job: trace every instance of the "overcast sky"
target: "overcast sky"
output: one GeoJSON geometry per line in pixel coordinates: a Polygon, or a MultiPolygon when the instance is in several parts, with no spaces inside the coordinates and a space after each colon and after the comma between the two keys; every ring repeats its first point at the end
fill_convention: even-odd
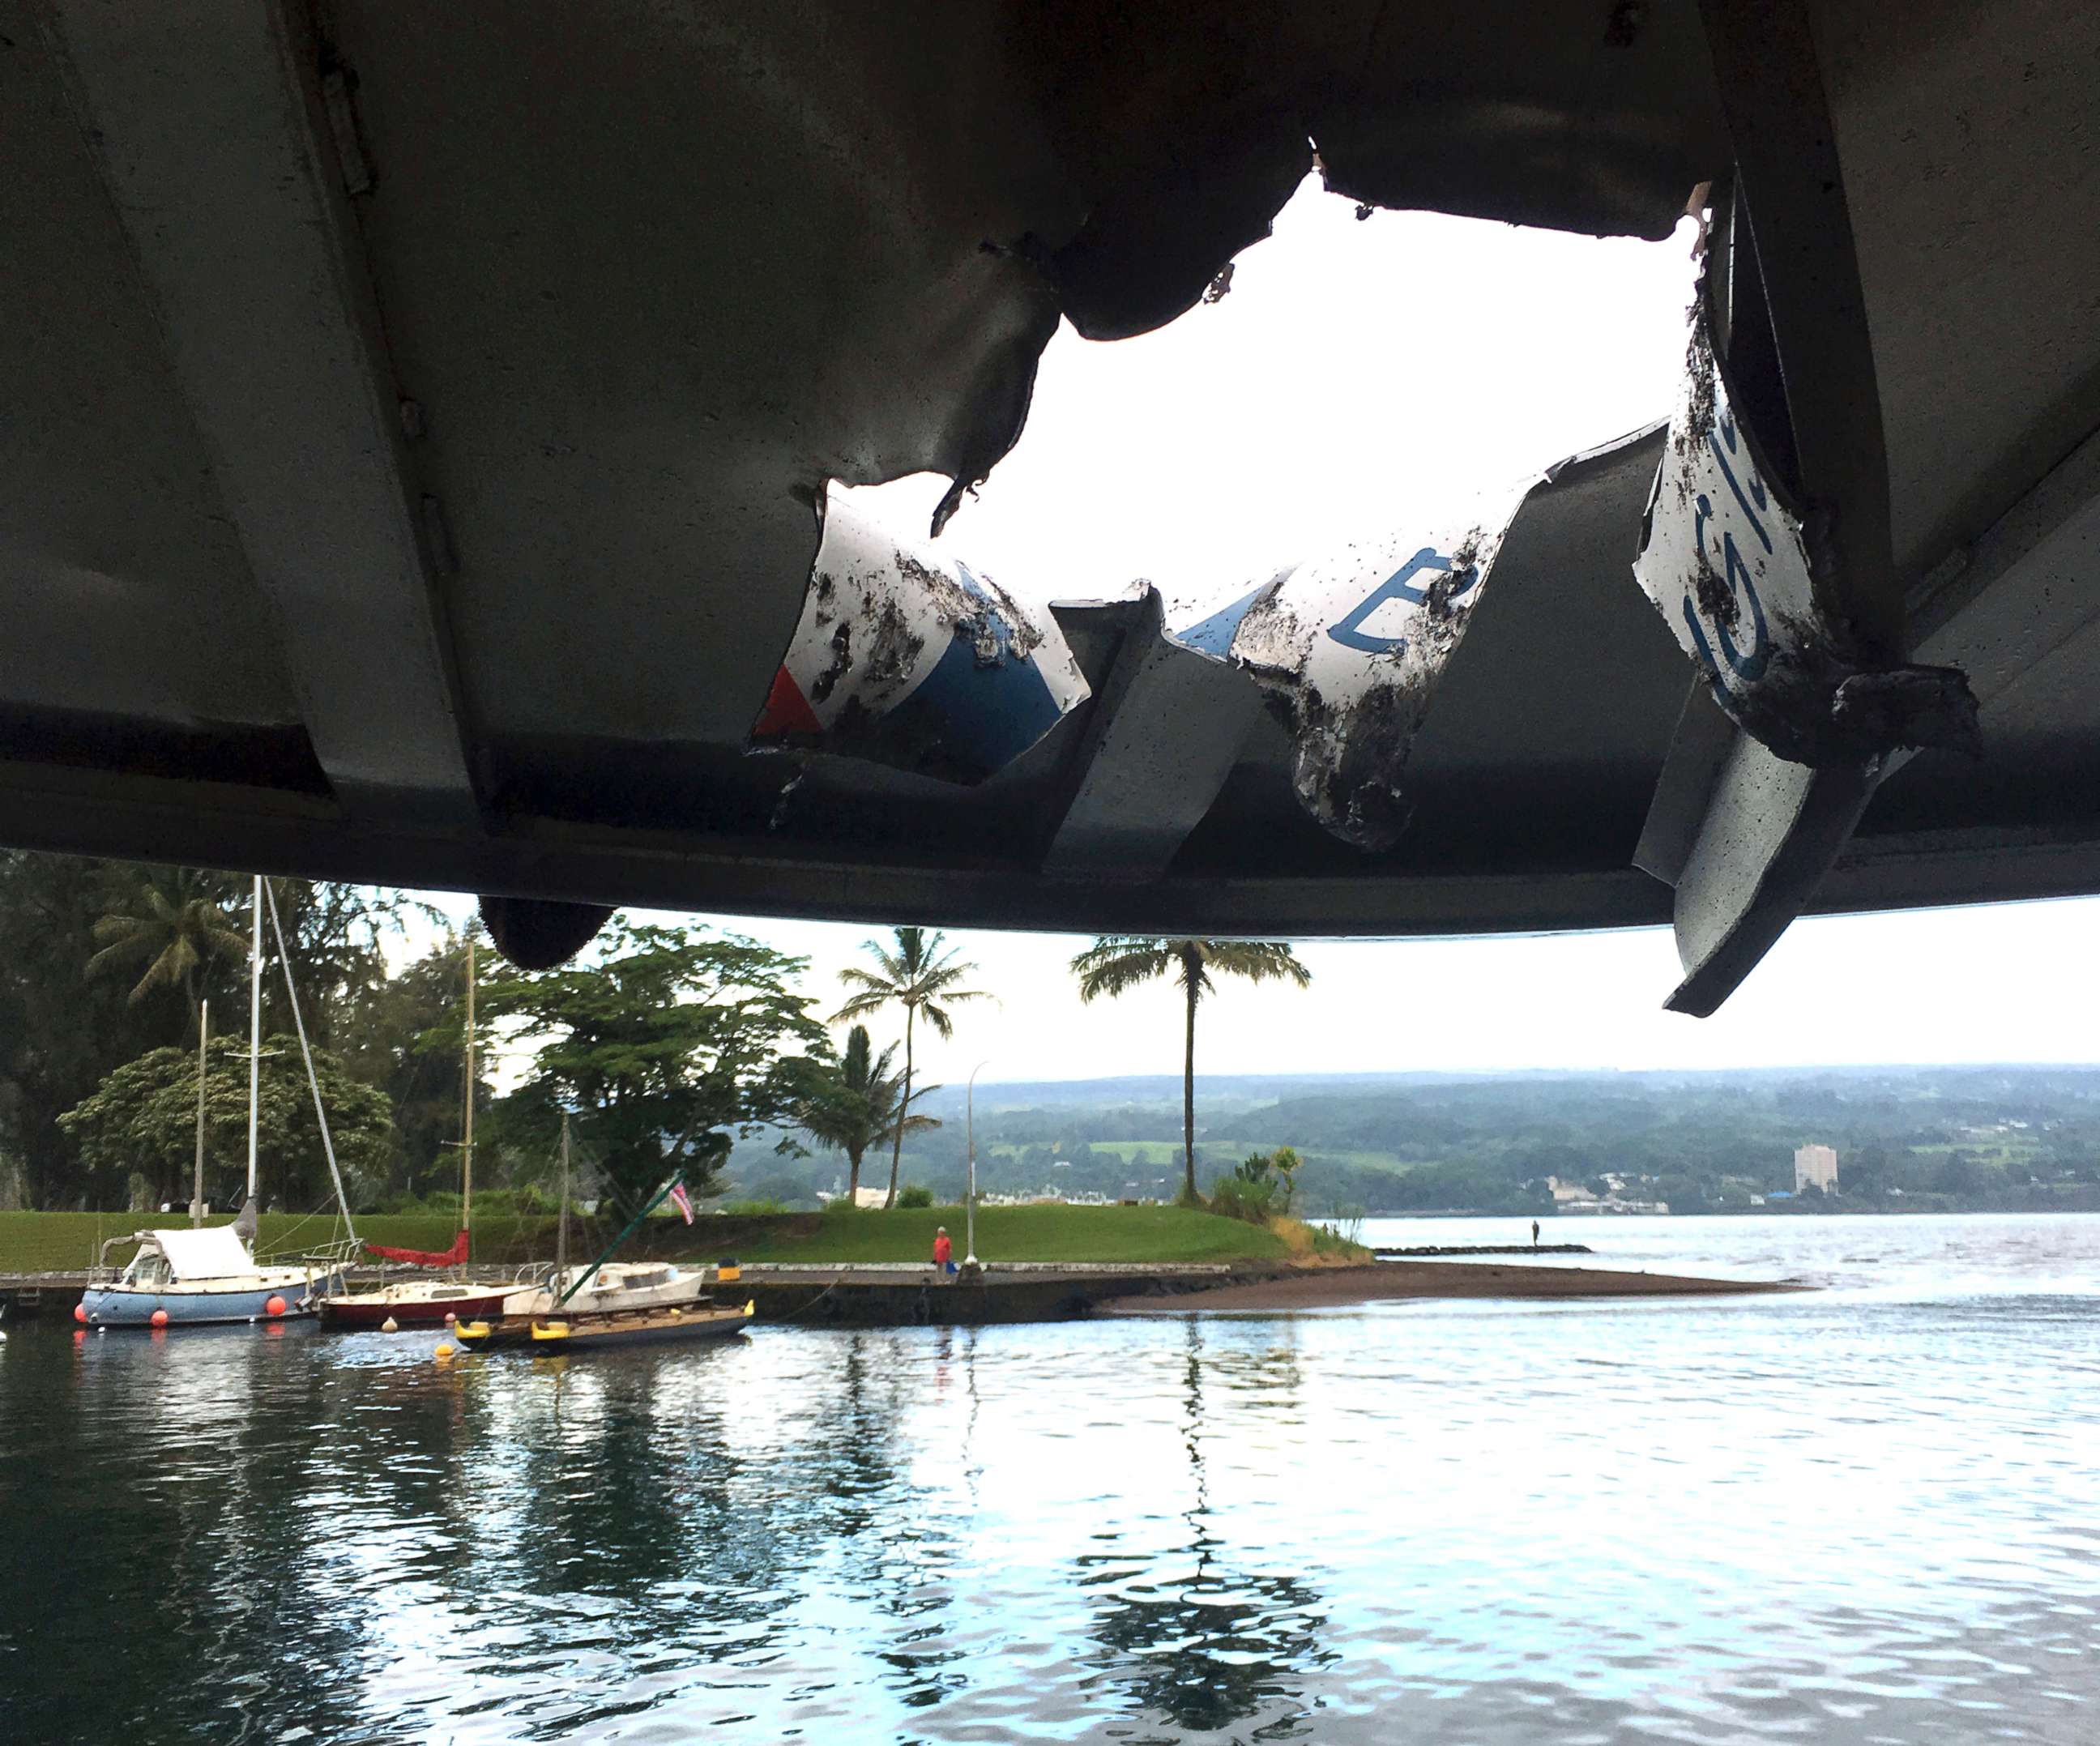
{"type": "MultiPolygon", "coordinates": [[[[1023,439],[944,535],[942,547],[1033,599],[1100,597],[1152,579],[1186,622],[1290,562],[1418,518],[1451,526],[1453,509],[1667,413],[1681,369],[1692,279],[1688,224],[1667,244],[1600,241],[1429,215],[1376,213],[1366,223],[1310,183],[1278,218],[1274,237],[1241,257],[1229,295],[1149,337],[1093,346],[1063,330],[1048,348],[1023,439]]],[[[1809,921],[1797,925],[1717,1017],[1698,1021],[1660,1010],[1679,972],[1666,932],[1453,941],[1305,943],[1312,989],[1229,989],[1205,1012],[1198,1042],[1201,1072],[1754,1065],[1893,1061],[2091,1061],[2099,1056],[2086,982],[2100,955],[2100,902],[1809,921]]],[[[960,1009],[956,1042],[922,1053],[934,1077],[956,1083],[982,1058],[987,1079],[1083,1078],[1178,1069],[1180,1010],[1166,987],[1083,1009],[1065,966],[1083,938],[963,933],[952,938],[998,999],[960,1009]]],[[[731,923],[813,961],[811,985],[829,1005],[866,928],[731,923]]],[[[923,478],[853,495],[902,532],[920,536],[944,481],[923,478]]]]}

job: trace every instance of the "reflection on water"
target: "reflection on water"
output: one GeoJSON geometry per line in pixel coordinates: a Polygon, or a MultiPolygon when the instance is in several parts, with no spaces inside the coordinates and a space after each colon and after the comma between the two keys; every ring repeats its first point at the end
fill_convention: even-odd
{"type": "MultiPolygon", "coordinates": [[[[1110,1655],[1101,1659],[1105,1682],[1123,1696],[1128,1708],[1189,1731],[1216,1731],[1276,1705],[1297,1711],[1306,1675],[1334,1659],[1324,1648],[1317,1593],[1295,1574],[1255,1572],[1236,1567],[1230,1543],[1213,1523],[1203,1447],[1210,1426],[1204,1411],[1204,1321],[1193,1316],[1186,1321],[1182,1422],[1189,1468],[1182,1533],[1163,1573],[1156,1559],[1123,1545],[1080,1555],[1079,1585],[1096,1592],[1097,1616],[1092,1636],[1110,1655]]],[[[1238,1365],[1248,1386],[1269,1385],[1288,1404],[1295,1393],[1296,1373],[1287,1344],[1277,1351],[1240,1357],[1238,1365]]],[[[1297,1717],[1287,1713],[1261,1737],[1280,1739],[1298,1735],[1297,1717]]]]}
{"type": "Polygon", "coordinates": [[[1185,1317],[987,1330],[761,1330],[720,1349],[431,1361],[430,1338],[233,1329],[153,1338],[19,1324],[0,1356],[0,1740],[461,1741],[735,1739],[1432,1741],[2089,1741],[2100,1736],[2100,1314],[2098,1221],[1790,1220],[1687,1242],[1882,1258],[1834,1264],[1877,1278],[1814,1296],[1699,1303],[1401,1304],[1286,1317],[1185,1317]]]}

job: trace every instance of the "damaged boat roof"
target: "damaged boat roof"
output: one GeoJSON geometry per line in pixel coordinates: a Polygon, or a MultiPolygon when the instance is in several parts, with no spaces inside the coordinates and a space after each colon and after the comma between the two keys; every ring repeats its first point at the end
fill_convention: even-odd
{"type": "Polygon", "coordinates": [[[15,844],[481,892],[514,949],[571,944],[602,904],[1081,930],[1376,935],[1674,924],[1688,1011],[1712,1010],[1794,914],[2100,891],[2100,10],[2064,0],[2007,10],[1876,0],[1326,7],[747,5],[485,9],[242,0],[177,14],[70,0],[1,0],[0,539],[11,613],[0,649],[0,840],[15,844]],[[1035,361],[1061,319],[1102,340],[1148,331],[1188,309],[1312,169],[1350,199],[1599,234],[1664,237],[1689,207],[1714,234],[1683,406],[1547,470],[1516,501],[1392,531],[1389,550],[1326,554],[1175,624],[1154,597],[1030,610],[970,569],[967,518],[904,544],[832,510],[830,488],[935,471],[955,482],[937,523],[1025,433],[1035,361]]]}

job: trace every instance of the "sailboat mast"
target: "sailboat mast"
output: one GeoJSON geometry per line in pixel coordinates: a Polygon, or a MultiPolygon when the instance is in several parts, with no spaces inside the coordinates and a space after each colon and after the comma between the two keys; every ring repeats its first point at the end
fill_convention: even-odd
{"type": "Polygon", "coordinates": [[[475,1091],[475,940],[470,926],[467,939],[465,1055],[465,1108],[463,1124],[461,1226],[467,1238],[467,1258],[471,1260],[471,1206],[475,1091]]]}
{"type": "Polygon", "coordinates": [[[566,1272],[567,1256],[567,1224],[571,1188],[571,1134],[569,1117],[564,1113],[562,1131],[562,1192],[558,1226],[557,1257],[555,1278],[559,1281],[566,1272]]]}
{"type": "Polygon", "coordinates": [[[202,1225],[204,1193],[206,1051],[209,1031],[209,1003],[206,999],[200,1001],[199,1025],[198,1085],[196,1109],[196,1124],[192,1219],[193,1228],[202,1225]]]}
{"type": "Polygon", "coordinates": [[[259,1096],[259,1043],[262,979],[262,928],[263,890],[262,875],[257,875],[254,880],[253,934],[251,950],[251,999],[247,1165],[247,1203],[252,1206],[258,1193],[258,1148],[259,1096]]]}
{"type": "Polygon", "coordinates": [[[337,1158],[317,1075],[290,967],[289,950],[272,893],[268,897],[272,931],[277,946],[289,1004],[294,1025],[315,1113],[316,1122],[332,1184],[348,1241],[355,1246],[358,1242],[351,1210],[337,1158]]]}

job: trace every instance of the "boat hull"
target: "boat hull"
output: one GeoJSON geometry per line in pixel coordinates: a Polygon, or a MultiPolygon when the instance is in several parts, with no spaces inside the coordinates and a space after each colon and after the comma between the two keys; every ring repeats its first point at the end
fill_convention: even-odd
{"type": "Polygon", "coordinates": [[[381,1329],[390,1318],[400,1328],[443,1326],[448,1316],[463,1321],[499,1316],[511,1288],[499,1287],[484,1290],[471,1290],[449,1296],[390,1296],[384,1292],[349,1292],[325,1297],[318,1305],[323,1326],[350,1330],[381,1329]]]}
{"type": "Polygon", "coordinates": [[[462,1324],[457,1330],[462,1343],[472,1349],[490,1347],[527,1347],[541,1356],[580,1350],[691,1343],[741,1334],[753,1318],[753,1307],[748,1303],[732,1309],[703,1305],[689,1311],[631,1313],[584,1314],[558,1318],[513,1318],[483,1324],[462,1324]]]}
{"type": "Polygon", "coordinates": [[[142,1329],[297,1320],[315,1315],[318,1297],[335,1281],[308,1278],[303,1272],[276,1272],[260,1274],[257,1281],[229,1281],[223,1290],[207,1283],[192,1287],[154,1288],[116,1285],[90,1286],[82,1295],[81,1319],[90,1327],[142,1329]],[[273,1298],[283,1301],[284,1310],[273,1314],[268,1307],[273,1298]],[[155,1312],[165,1313],[165,1323],[155,1324],[155,1312]]]}

